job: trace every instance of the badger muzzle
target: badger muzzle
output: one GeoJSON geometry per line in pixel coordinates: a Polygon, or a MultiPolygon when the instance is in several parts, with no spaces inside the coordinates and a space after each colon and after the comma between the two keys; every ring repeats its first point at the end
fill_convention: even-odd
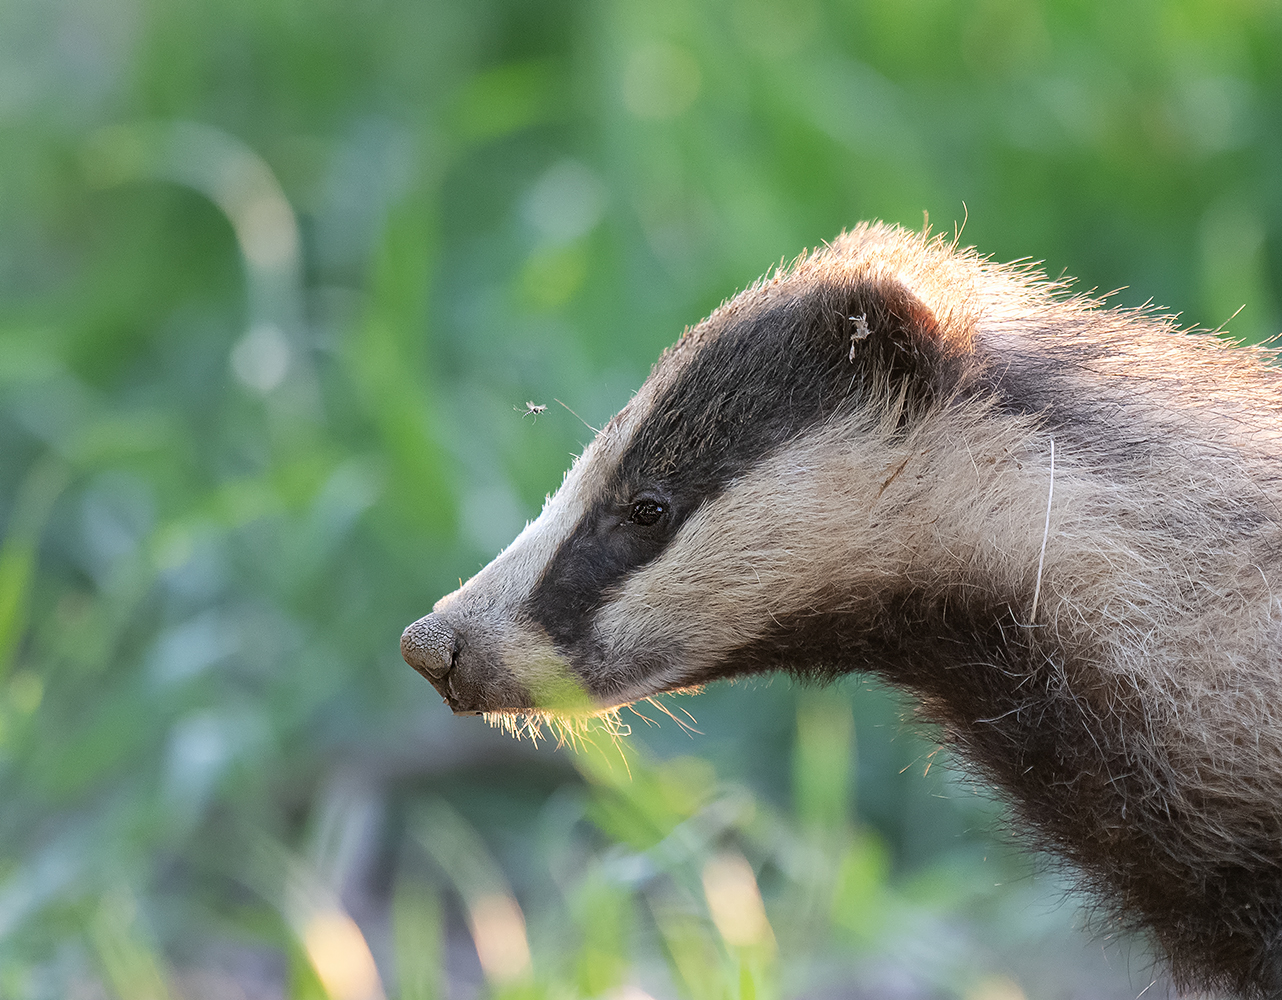
{"type": "Polygon", "coordinates": [[[455,714],[552,712],[572,715],[593,708],[581,682],[546,638],[503,616],[475,620],[448,597],[429,614],[410,625],[402,634],[401,651],[405,661],[429,681],[455,714]]]}
{"type": "Polygon", "coordinates": [[[457,693],[451,688],[451,676],[459,648],[459,639],[454,629],[438,614],[430,613],[407,627],[401,636],[401,650],[404,660],[433,685],[454,712],[464,712],[468,710],[460,706],[457,693]]]}
{"type": "Polygon", "coordinates": [[[467,632],[438,612],[433,612],[413,623],[402,633],[401,650],[405,661],[430,682],[455,714],[472,715],[489,712],[524,711],[535,706],[528,687],[502,665],[500,657],[483,642],[471,642],[467,632]]]}

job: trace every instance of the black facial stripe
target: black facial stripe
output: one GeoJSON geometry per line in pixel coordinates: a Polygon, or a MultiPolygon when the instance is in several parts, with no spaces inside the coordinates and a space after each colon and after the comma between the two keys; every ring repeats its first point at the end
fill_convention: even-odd
{"type": "Polygon", "coordinates": [[[543,573],[526,605],[527,613],[564,649],[576,646],[585,624],[611,590],[630,570],[644,565],[659,555],[676,530],[671,514],[652,527],[629,521],[631,506],[625,497],[617,503],[600,502],[586,513],[556,553],[543,573]]]}
{"type": "Polygon", "coordinates": [[[652,377],[662,377],[670,365],[678,368],[633,438],[601,494],[552,559],[527,602],[526,611],[564,649],[582,653],[573,660],[590,660],[584,647],[591,618],[628,575],[657,557],[692,513],[761,461],[809,429],[840,414],[854,411],[880,385],[903,387],[912,410],[949,391],[962,365],[943,345],[930,310],[898,284],[868,281],[850,285],[820,284],[789,293],[785,284],[771,303],[760,290],[761,306],[716,316],[695,329],[660,360],[652,377]],[[623,523],[632,502],[642,492],[663,498],[668,511],[663,521],[652,528],[623,523]]]}
{"type": "Polygon", "coordinates": [[[937,347],[921,326],[933,325],[926,309],[903,293],[893,297],[884,286],[863,285],[848,289],[824,288],[756,312],[736,323],[696,330],[681,348],[692,356],[635,436],[616,473],[621,488],[642,488],[651,483],[664,483],[679,508],[688,510],[807,429],[859,404],[875,380],[907,381],[920,395],[931,392],[930,379],[919,379],[937,347]]]}

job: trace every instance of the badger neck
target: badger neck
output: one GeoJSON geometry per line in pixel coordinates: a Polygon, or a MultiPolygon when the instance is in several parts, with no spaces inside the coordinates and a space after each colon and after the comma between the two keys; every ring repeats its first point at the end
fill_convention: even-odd
{"type": "Polygon", "coordinates": [[[916,693],[923,717],[940,725],[961,763],[997,784],[1038,845],[1075,862],[1080,881],[1121,924],[1150,931],[1180,978],[1217,970],[1223,988],[1240,989],[1262,982],[1271,984],[1270,996],[1282,995],[1282,832],[1277,806],[1281,782],[1277,733],[1256,699],[1278,697],[1276,676],[1258,685],[1251,694],[1233,690],[1244,678],[1184,677],[1168,672],[1162,649],[1124,649],[1042,621],[1029,627],[1010,606],[957,592],[931,601],[909,592],[883,604],[868,631],[834,635],[847,645],[841,666],[871,669],[916,693]]]}
{"type": "Polygon", "coordinates": [[[1240,498],[1250,485],[1173,467],[1194,488],[1158,498],[1140,471],[1086,465],[1075,453],[1071,436],[1028,425],[1014,438],[978,421],[970,433],[908,439],[874,480],[877,497],[844,559],[848,574],[837,597],[816,595],[805,612],[779,619],[772,634],[735,653],[738,667],[783,668],[805,676],[871,671],[915,693],[924,717],[940,725],[962,761],[994,782],[1044,845],[1078,864],[1084,881],[1123,915],[1150,926],[1177,970],[1219,968],[1226,986],[1266,978],[1282,988],[1282,970],[1262,972],[1282,933],[1282,754],[1274,706],[1282,703],[1267,573],[1236,568],[1265,565],[1276,539],[1240,498]],[[1233,629],[1210,619],[1233,615],[1233,629]]]}

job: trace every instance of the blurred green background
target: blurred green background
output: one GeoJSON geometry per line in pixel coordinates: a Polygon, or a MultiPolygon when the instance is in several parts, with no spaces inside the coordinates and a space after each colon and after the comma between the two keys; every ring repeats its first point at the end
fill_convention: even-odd
{"type": "Polygon", "coordinates": [[[619,749],[606,736],[579,753],[514,741],[474,719],[454,720],[398,655],[399,631],[498,551],[534,513],[590,433],[565,405],[594,426],[618,409],[680,330],[772,265],[864,218],[933,226],[1002,259],[1031,258],[1127,305],[1152,300],[1212,329],[1257,339],[1282,326],[1282,6],[1274,0],[828,2],[824,0],[345,0],[5,0],[0,22],[0,998],[255,998],[956,998],[995,1000],[1133,997],[1155,977],[1146,950],[1102,920],[1090,934],[1066,876],[1020,854],[992,797],[956,769],[902,699],[866,680],[802,691],[783,680],[717,687],[667,706],[698,719],[696,736],[651,708],[619,749]]]}

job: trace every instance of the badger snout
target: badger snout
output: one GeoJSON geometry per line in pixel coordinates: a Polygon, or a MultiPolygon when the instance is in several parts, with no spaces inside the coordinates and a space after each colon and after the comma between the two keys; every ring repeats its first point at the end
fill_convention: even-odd
{"type": "Polygon", "coordinates": [[[457,638],[454,631],[441,615],[430,613],[407,627],[401,636],[401,653],[406,662],[433,684],[446,700],[450,701],[447,679],[454,662],[457,649],[457,638]]]}
{"type": "Polygon", "coordinates": [[[433,612],[416,621],[404,630],[401,640],[402,655],[406,662],[430,682],[455,714],[474,715],[490,708],[474,679],[464,676],[458,661],[463,642],[460,634],[441,614],[433,612]]]}
{"type": "Polygon", "coordinates": [[[430,682],[455,714],[470,715],[494,712],[527,710],[533,706],[530,692],[511,671],[503,666],[502,647],[502,629],[477,623],[455,613],[449,615],[436,611],[419,619],[404,630],[401,640],[401,652],[405,661],[430,682]]]}

